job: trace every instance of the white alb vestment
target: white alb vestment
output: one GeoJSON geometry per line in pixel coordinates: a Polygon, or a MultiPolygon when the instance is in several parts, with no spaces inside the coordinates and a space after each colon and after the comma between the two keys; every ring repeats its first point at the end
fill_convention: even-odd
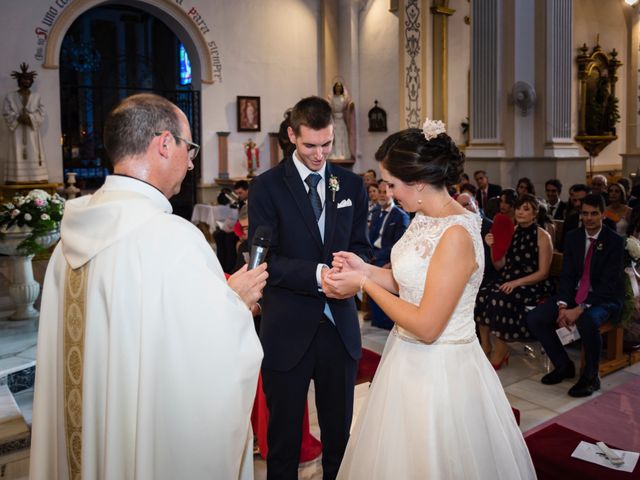
{"type": "Polygon", "coordinates": [[[24,107],[19,91],[10,92],[5,98],[3,106],[3,115],[9,130],[9,137],[7,142],[5,160],[5,181],[25,183],[48,180],[44,149],[40,131],[40,127],[45,117],[45,111],[39,93],[31,92],[24,107]],[[33,126],[26,126],[19,123],[18,119],[24,108],[33,126]]]}
{"type": "Polygon", "coordinates": [[[60,244],[56,247],[46,272],[41,309],[33,419],[30,473],[32,479],[45,480],[80,478],[69,473],[75,454],[81,457],[81,479],[103,480],[253,479],[250,414],[255,394],[262,352],[249,310],[227,284],[219,263],[198,228],[171,213],[171,205],[157,189],[143,182],[124,176],[110,176],[97,193],[68,202],[62,223],[60,244]],[[78,378],[78,365],[70,361],[74,355],[62,355],[68,333],[78,322],[65,306],[77,285],[65,286],[65,274],[86,271],[86,309],[81,366],[81,399],[65,394],[67,378],[78,378]],[[81,451],[67,427],[81,406],[81,451]]]}

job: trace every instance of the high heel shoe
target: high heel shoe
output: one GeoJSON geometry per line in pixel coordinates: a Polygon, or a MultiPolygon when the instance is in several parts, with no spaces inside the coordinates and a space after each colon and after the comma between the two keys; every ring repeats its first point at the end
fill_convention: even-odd
{"type": "Polygon", "coordinates": [[[499,363],[495,364],[491,362],[491,364],[496,371],[500,370],[504,364],[505,365],[508,366],[509,360],[510,352],[507,352],[499,363]]]}

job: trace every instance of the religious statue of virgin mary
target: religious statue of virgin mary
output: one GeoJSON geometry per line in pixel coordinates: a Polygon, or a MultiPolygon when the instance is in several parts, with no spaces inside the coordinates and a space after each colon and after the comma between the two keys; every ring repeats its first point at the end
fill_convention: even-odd
{"type": "Polygon", "coordinates": [[[353,152],[356,152],[355,143],[355,120],[354,105],[346,90],[341,82],[336,82],[333,87],[333,94],[329,99],[331,106],[334,119],[334,138],[332,151],[328,158],[330,160],[350,160],[354,157],[353,152]]]}

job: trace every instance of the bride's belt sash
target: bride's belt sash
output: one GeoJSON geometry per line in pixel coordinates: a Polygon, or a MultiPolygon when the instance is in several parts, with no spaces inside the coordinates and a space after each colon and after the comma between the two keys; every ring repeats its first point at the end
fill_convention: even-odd
{"type": "Polygon", "coordinates": [[[477,340],[477,336],[473,336],[461,339],[439,340],[433,343],[427,343],[420,340],[414,337],[409,336],[401,333],[395,325],[391,332],[391,333],[400,339],[406,342],[415,344],[430,345],[456,345],[467,344],[472,343],[477,340]]]}

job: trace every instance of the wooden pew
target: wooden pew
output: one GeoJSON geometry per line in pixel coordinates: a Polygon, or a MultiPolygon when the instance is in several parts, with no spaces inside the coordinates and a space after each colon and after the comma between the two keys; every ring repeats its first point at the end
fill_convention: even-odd
{"type": "MultiPolygon", "coordinates": [[[[607,322],[599,327],[600,335],[605,335],[605,339],[607,347],[605,357],[600,359],[599,368],[599,373],[601,377],[605,376],[630,365],[630,360],[629,355],[623,352],[623,336],[624,330],[622,326],[616,323],[607,322]]],[[[584,349],[581,350],[581,371],[584,367],[584,349]]]]}

